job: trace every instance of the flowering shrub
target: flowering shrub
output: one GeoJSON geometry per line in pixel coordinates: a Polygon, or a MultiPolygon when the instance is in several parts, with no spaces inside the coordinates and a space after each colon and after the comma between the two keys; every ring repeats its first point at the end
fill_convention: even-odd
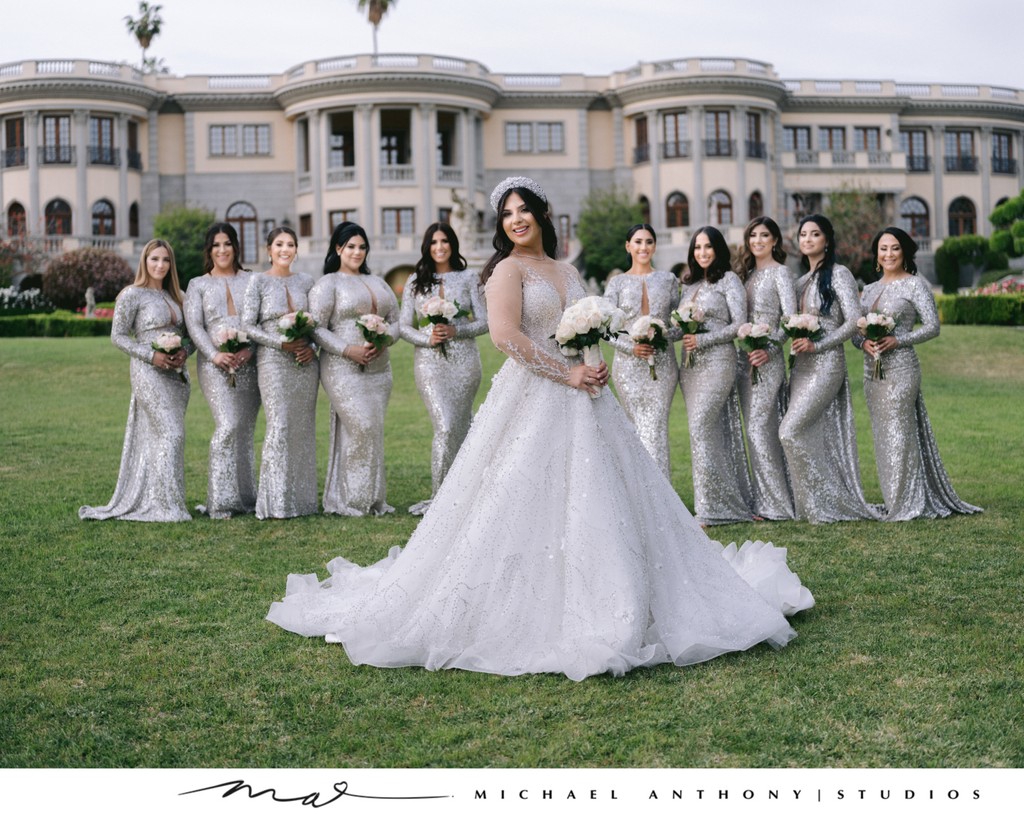
{"type": "MultiPolygon", "coordinates": [[[[107,308],[97,307],[94,311],[92,318],[112,318],[114,314],[114,308],[107,308]]],[[[86,309],[85,307],[81,307],[74,311],[84,317],[85,317],[86,309]]]]}
{"type": "Polygon", "coordinates": [[[0,315],[20,315],[32,313],[49,313],[54,311],[54,305],[42,293],[39,289],[32,289],[20,291],[12,287],[0,288],[0,315]]]}
{"type": "Polygon", "coordinates": [[[91,286],[97,301],[113,301],[121,290],[134,280],[134,273],[126,261],[114,252],[95,248],[84,248],[68,252],[50,261],[43,276],[43,293],[59,307],[73,310],[85,304],[85,290],[91,286]]]}
{"type": "Polygon", "coordinates": [[[971,295],[1004,295],[1024,292],[1024,282],[1011,277],[1007,277],[997,282],[994,282],[971,291],[971,295]]]}

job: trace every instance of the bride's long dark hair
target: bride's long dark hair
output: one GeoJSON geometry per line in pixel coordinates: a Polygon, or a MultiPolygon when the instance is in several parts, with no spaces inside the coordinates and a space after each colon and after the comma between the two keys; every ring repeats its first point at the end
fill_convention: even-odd
{"type": "Polygon", "coordinates": [[[504,230],[502,214],[506,202],[510,194],[515,193],[522,198],[527,209],[535,218],[541,229],[543,250],[548,257],[556,258],[558,243],[557,235],[550,216],[548,203],[527,188],[513,187],[503,194],[498,203],[496,228],[492,243],[495,251],[483,268],[480,275],[480,283],[485,285],[497,264],[510,255],[515,246],[504,230]]]}

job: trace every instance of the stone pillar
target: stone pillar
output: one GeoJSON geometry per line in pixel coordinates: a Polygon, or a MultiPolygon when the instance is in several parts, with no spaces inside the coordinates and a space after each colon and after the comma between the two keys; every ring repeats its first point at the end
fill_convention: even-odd
{"type": "Polygon", "coordinates": [[[934,239],[940,241],[947,236],[948,216],[948,211],[943,198],[943,177],[945,166],[943,153],[944,149],[944,129],[938,125],[931,126],[933,146],[933,181],[934,185],[933,230],[932,235],[934,239]]]}
{"type": "Polygon", "coordinates": [[[419,119],[420,139],[414,141],[414,145],[420,145],[419,152],[414,148],[413,164],[415,175],[422,174],[422,178],[416,179],[414,183],[419,185],[421,196],[421,218],[416,221],[415,230],[423,229],[435,220],[433,191],[437,183],[436,138],[437,129],[436,120],[436,107],[431,104],[420,104],[419,109],[419,119]]]}
{"type": "Polygon", "coordinates": [[[737,151],[736,200],[733,207],[733,224],[743,226],[749,219],[749,207],[746,178],[747,147],[746,142],[748,109],[744,106],[739,106],[735,109],[736,127],[731,132],[736,135],[737,151]]]}
{"type": "Polygon", "coordinates": [[[40,201],[40,190],[39,167],[40,163],[39,148],[39,111],[26,111],[26,136],[27,158],[29,173],[29,199],[26,217],[26,233],[29,235],[45,233],[45,227],[41,221],[42,217],[40,201]]]}
{"type": "Polygon", "coordinates": [[[653,111],[648,116],[649,122],[648,139],[651,174],[651,191],[650,195],[651,215],[651,225],[658,231],[666,230],[666,204],[661,185],[660,171],[661,155],[661,144],[660,140],[663,134],[663,115],[661,111],[653,111]],[[649,125],[653,119],[653,130],[649,125]]]}
{"type": "Polygon", "coordinates": [[[981,176],[981,206],[978,213],[978,223],[975,229],[979,235],[989,236],[991,232],[991,224],[988,218],[991,212],[991,182],[992,160],[992,126],[982,126],[978,157],[979,169],[981,176]]]}
{"type": "Polygon", "coordinates": [[[128,213],[130,206],[128,199],[128,116],[121,112],[117,117],[116,155],[118,156],[118,201],[115,212],[115,235],[119,240],[128,236],[128,213]]]}
{"type": "Polygon", "coordinates": [[[87,182],[87,172],[89,165],[88,134],[89,114],[88,110],[76,109],[73,113],[76,180],[76,191],[75,204],[72,215],[71,234],[80,237],[91,235],[91,212],[89,205],[87,182]]]}
{"type": "Polygon", "coordinates": [[[311,240],[316,241],[324,237],[323,193],[324,179],[323,169],[325,164],[323,155],[325,140],[324,136],[325,120],[317,108],[308,113],[308,124],[310,160],[310,179],[313,196],[312,229],[311,240]]]}
{"type": "Polygon", "coordinates": [[[773,111],[770,115],[773,142],[769,146],[774,176],[774,189],[772,198],[766,200],[766,208],[768,203],[774,201],[776,212],[775,220],[785,229],[788,222],[787,194],[785,187],[785,179],[782,156],[784,143],[781,117],[777,111],[773,111]]]}
{"type": "Polygon", "coordinates": [[[361,138],[357,141],[356,150],[359,157],[357,164],[359,168],[360,182],[363,194],[363,205],[359,221],[371,239],[377,232],[377,218],[374,212],[375,202],[374,192],[378,184],[375,158],[378,152],[378,145],[374,138],[375,133],[379,130],[376,126],[379,122],[379,115],[371,104],[363,104],[357,107],[356,114],[361,126],[361,138]]]}
{"type": "Polygon", "coordinates": [[[693,151],[693,175],[694,183],[693,200],[690,207],[691,227],[706,225],[708,220],[707,213],[707,202],[704,187],[703,162],[704,152],[704,106],[695,106],[689,109],[691,118],[694,124],[690,129],[694,135],[692,139],[693,151]]]}
{"type": "Polygon", "coordinates": [[[141,188],[140,217],[140,239],[151,235],[153,218],[159,213],[163,205],[160,187],[159,145],[158,113],[154,108],[148,112],[147,125],[147,141],[146,160],[142,176],[141,188]]]}

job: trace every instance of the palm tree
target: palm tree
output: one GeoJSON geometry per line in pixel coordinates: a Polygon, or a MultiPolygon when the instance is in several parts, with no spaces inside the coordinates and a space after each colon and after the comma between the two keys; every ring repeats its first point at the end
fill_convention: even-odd
{"type": "Polygon", "coordinates": [[[133,19],[130,15],[124,18],[128,32],[135,36],[142,49],[142,67],[145,71],[147,64],[146,57],[146,52],[151,42],[152,38],[159,34],[163,21],[159,14],[162,6],[158,5],[151,5],[145,0],[139,0],[139,18],[133,19]]]}
{"type": "Polygon", "coordinates": [[[373,55],[377,56],[377,33],[378,27],[383,18],[391,8],[397,4],[397,0],[357,0],[357,8],[361,11],[366,11],[368,20],[373,27],[373,55]]]}

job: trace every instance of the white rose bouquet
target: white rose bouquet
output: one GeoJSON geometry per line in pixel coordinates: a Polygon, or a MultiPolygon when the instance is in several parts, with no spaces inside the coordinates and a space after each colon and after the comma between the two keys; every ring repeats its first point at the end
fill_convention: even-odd
{"type": "MultiPolygon", "coordinates": [[[[632,341],[637,344],[646,344],[652,346],[657,352],[666,351],[668,344],[668,340],[665,333],[666,329],[664,322],[656,317],[646,316],[640,316],[630,327],[629,334],[632,341]]],[[[658,380],[654,364],[654,356],[650,355],[647,359],[652,380],[658,380]]]]}
{"type": "MultiPolygon", "coordinates": [[[[808,313],[797,313],[785,317],[782,322],[781,328],[790,339],[805,338],[816,341],[823,337],[824,333],[821,327],[818,316],[808,313]]],[[[789,368],[792,369],[795,357],[791,350],[789,357],[789,368]]]]}
{"type": "Polygon", "coordinates": [[[607,340],[623,331],[626,315],[610,301],[602,297],[590,296],[582,299],[566,308],[552,338],[556,340],[563,355],[573,357],[582,354],[585,365],[597,367],[601,361],[601,354],[598,344],[601,338],[607,340]]]}
{"type": "MultiPolygon", "coordinates": [[[[212,340],[217,346],[219,351],[233,354],[249,346],[247,334],[238,328],[227,326],[222,326],[213,332],[212,340]]],[[[228,385],[232,388],[236,387],[236,368],[232,367],[228,371],[228,385]]]]}
{"type": "MultiPolygon", "coordinates": [[[[389,325],[384,318],[376,314],[363,314],[356,320],[356,324],[360,329],[367,345],[372,346],[379,351],[391,341],[391,337],[388,333],[389,325]]],[[[359,369],[365,372],[365,366],[361,364],[359,369]]]]}
{"type": "MultiPolygon", "coordinates": [[[[737,339],[739,346],[745,351],[749,353],[755,350],[766,350],[774,343],[770,337],[771,328],[767,324],[747,322],[741,325],[738,330],[737,339]]],[[[751,384],[757,384],[759,379],[759,367],[751,367],[751,384]]]]}
{"type": "MultiPolygon", "coordinates": [[[[151,343],[151,347],[155,350],[170,355],[174,355],[182,349],[185,339],[180,335],[174,332],[164,331],[159,334],[156,339],[151,343]]],[[[187,383],[187,378],[182,368],[175,368],[175,372],[179,374],[181,381],[187,383]]]]}
{"type": "MultiPolygon", "coordinates": [[[[451,325],[455,319],[468,316],[469,312],[460,306],[457,301],[452,302],[435,295],[427,299],[421,306],[419,311],[422,317],[421,326],[438,324],[451,325]]],[[[439,346],[441,353],[447,358],[446,344],[442,342],[439,346]]]]}
{"type": "MultiPolygon", "coordinates": [[[[896,323],[894,318],[885,313],[869,312],[866,316],[862,316],[857,322],[858,330],[865,338],[876,342],[889,335],[893,335],[896,323]]],[[[873,354],[874,363],[873,380],[884,380],[884,373],[881,360],[881,353],[873,354]]]]}
{"type": "MultiPolygon", "coordinates": [[[[677,310],[673,311],[670,317],[673,324],[687,334],[700,334],[706,331],[704,324],[705,312],[692,301],[688,301],[680,304],[677,310]]],[[[692,351],[685,350],[683,368],[690,368],[692,361],[692,351]]]]}

